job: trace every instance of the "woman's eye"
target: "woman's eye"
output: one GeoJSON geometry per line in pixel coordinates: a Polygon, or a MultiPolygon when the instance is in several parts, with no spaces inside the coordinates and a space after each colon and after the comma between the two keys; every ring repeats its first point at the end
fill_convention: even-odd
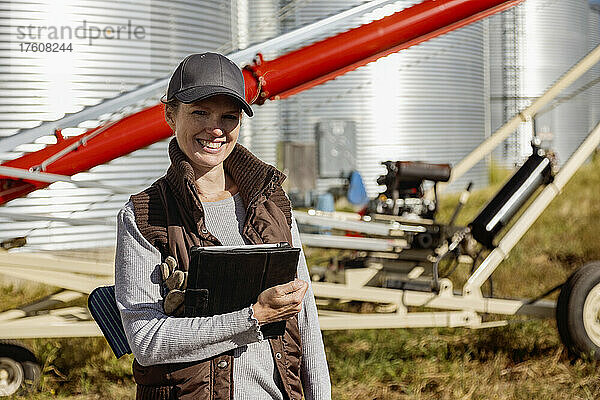
{"type": "Polygon", "coordinates": [[[192,112],[192,114],[201,115],[207,115],[207,112],[202,110],[196,110],[192,112]]]}
{"type": "Polygon", "coordinates": [[[237,115],[227,114],[223,116],[223,118],[233,120],[238,120],[238,116],[237,115]]]}

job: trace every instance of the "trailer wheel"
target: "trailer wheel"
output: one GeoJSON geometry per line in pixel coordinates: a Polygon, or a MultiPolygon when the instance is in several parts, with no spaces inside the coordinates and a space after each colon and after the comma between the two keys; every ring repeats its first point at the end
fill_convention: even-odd
{"type": "Polygon", "coordinates": [[[593,262],[585,265],[572,274],[562,288],[557,302],[556,315],[558,331],[564,344],[572,355],[589,359],[600,360],[600,262],[593,262]]]}
{"type": "Polygon", "coordinates": [[[0,341],[0,396],[9,396],[22,389],[26,391],[32,391],[36,390],[40,380],[41,374],[41,370],[33,353],[23,345],[16,341],[0,341]]]}
{"type": "Polygon", "coordinates": [[[8,357],[0,357],[0,396],[9,396],[17,392],[24,382],[24,372],[20,363],[8,357]]]}

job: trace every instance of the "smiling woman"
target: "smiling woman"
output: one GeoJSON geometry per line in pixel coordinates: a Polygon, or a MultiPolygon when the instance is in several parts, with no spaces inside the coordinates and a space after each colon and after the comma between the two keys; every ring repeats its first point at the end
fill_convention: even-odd
{"type": "MultiPolygon", "coordinates": [[[[235,312],[207,317],[182,317],[189,260],[189,251],[192,246],[243,245],[287,242],[301,250],[300,238],[289,200],[281,187],[286,175],[258,159],[238,142],[243,110],[249,117],[254,113],[244,97],[244,83],[241,69],[221,54],[205,53],[186,56],[172,75],[165,100],[165,119],[174,132],[169,148],[171,163],[166,175],[142,192],[133,196],[119,213],[115,270],[115,295],[129,344],[135,357],[133,369],[138,399],[281,399],[331,399],[331,388],[314,297],[303,252],[297,265],[297,278],[285,284],[272,287],[260,293],[255,303],[235,312]],[[284,336],[265,338],[261,330],[262,325],[281,320],[287,320],[284,336]]],[[[242,264],[238,276],[230,279],[246,279],[242,264]]]]}

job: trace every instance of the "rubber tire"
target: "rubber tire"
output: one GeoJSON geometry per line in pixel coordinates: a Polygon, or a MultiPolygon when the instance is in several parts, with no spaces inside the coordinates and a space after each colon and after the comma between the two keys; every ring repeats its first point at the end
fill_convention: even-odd
{"type": "Polygon", "coordinates": [[[1,373],[0,388],[0,397],[10,396],[18,392],[23,385],[24,381],[24,372],[21,364],[12,358],[0,356],[0,369],[1,373]]]}
{"type": "Polygon", "coordinates": [[[41,377],[41,368],[33,352],[22,343],[14,340],[0,340],[0,357],[9,358],[19,363],[22,367],[24,378],[21,387],[21,391],[32,392],[37,390],[38,388],[41,377]]]}
{"type": "Polygon", "coordinates": [[[561,340],[568,350],[571,355],[579,358],[595,360],[600,360],[600,346],[593,342],[585,328],[583,313],[585,303],[590,291],[600,284],[600,261],[595,261],[585,265],[573,273],[565,283],[562,288],[557,302],[556,313],[557,326],[561,340]]]}

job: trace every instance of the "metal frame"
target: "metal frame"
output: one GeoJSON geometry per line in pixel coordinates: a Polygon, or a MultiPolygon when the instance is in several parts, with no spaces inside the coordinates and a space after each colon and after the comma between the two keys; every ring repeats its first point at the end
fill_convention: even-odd
{"type": "MultiPolygon", "coordinates": [[[[518,242],[581,166],[600,145],[600,123],[598,123],[585,140],[573,154],[556,175],[553,182],[547,185],[505,234],[497,245],[470,276],[462,289],[462,294],[455,294],[452,282],[447,279],[440,279],[440,293],[429,293],[407,290],[390,289],[364,286],[378,271],[374,269],[364,268],[362,272],[354,270],[350,275],[346,275],[346,284],[313,282],[313,291],[317,297],[344,301],[353,300],[388,304],[397,311],[392,314],[360,314],[324,311],[320,319],[322,329],[398,328],[403,327],[450,327],[461,326],[476,328],[503,325],[507,321],[482,322],[479,313],[486,313],[504,315],[527,315],[542,318],[554,318],[556,305],[553,301],[521,299],[517,300],[490,298],[483,297],[481,287],[518,242]],[[408,312],[406,307],[422,307],[435,309],[450,310],[443,313],[437,312],[408,312]]],[[[312,224],[335,226],[340,229],[349,229],[356,226],[356,222],[342,221],[332,217],[319,216],[312,224]]],[[[362,239],[366,245],[354,248],[377,251],[369,244],[372,239],[353,238],[358,245],[362,239]]],[[[317,247],[328,247],[329,239],[320,241],[315,240],[310,243],[317,247]]],[[[304,222],[308,223],[311,217],[304,217],[304,222]]]]}
{"type": "Polygon", "coordinates": [[[356,288],[349,284],[344,285],[340,284],[313,282],[312,286],[316,297],[340,300],[354,300],[392,305],[396,309],[394,313],[359,314],[343,312],[319,311],[319,321],[322,330],[341,329],[365,329],[388,328],[421,327],[459,327],[480,328],[505,325],[506,321],[483,322],[479,313],[485,313],[505,315],[525,315],[543,318],[553,318],[555,310],[555,302],[541,300],[531,304],[526,300],[514,300],[455,295],[453,291],[452,283],[446,279],[442,279],[440,293],[430,293],[371,287],[356,288]],[[407,307],[422,307],[448,311],[440,312],[409,312],[407,307]]]}
{"type": "Polygon", "coordinates": [[[63,306],[88,294],[96,287],[114,283],[114,264],[102,263],[40,254],[16,253],[1,251],[0,256],[0,274],[8,277],[32,281],[58,287],[64,289],[59,292],[34,303],[25,306],[0,313],[0,339],[56,337],[80,337],[103,336],[97,325],[92,319],[86,307],[76,307],[56,308],[63,306]]]}
{"type": "MultiPolygon", "coordinates": [[[[415,291],[369,287],[363,286],[369,279],[362,279],[360,285],[356,284],[351,276],[347,276],[347,284],[321,283],[313,283],[313,289],[316,296],[324,298],[343,300],[356,300],[390,304],[396,309],[396,313],[391,315],[358,315],[351,313],[325,312],[320,320],[322,329],[394,328],[403,327],[446,327],[461,326],[477,328],[506,324],[506,321],[482,322],[478,313],[487,313],[505,315],[526,315],[544,318],[552,318],[555,314],[555,302],[540,300],[536,301],[484,298],[481,292],[481,287],[518,242],[581,166],[600,145],[600,123],[598,123],[585,140],[573,154],[556,175],[553,182],[547,185],[505,234],[497,245],[470,276],[462,289],[462,295],[455,294],[450,279],[440,279],[440,293],[425,293],[415,291]],[[408,306],[452,310],[445,313],[433,312],[407,312],[408,306]]],[[[322,216],[314,224],[327,224],[326,220],[322,216]]],[[[600,58],[600,47],[593,51],[596,59],[600,58]]],[[[343,229],[344,223],[337,222],[337,226],[343,229]]]]}
{"type": "Polygon", "coordinates": [[[580,167],[591,155],[600,144],[600,123],[598,123],[585,140],[564,165],[555,177],[553,182],[547,185],[510,229],[506,233],[495,248],[468,280],[463,289],[464,295],[472,295],[481,296],[480,289],[483,284],[491,275],[503,259],[507,257],[510,251],[522,237],[555,197],[560,193],[562,189],[574,174],[580,167]]]}
{"type": "MultiPolygon", "coordinates": [[[[352,313],[322,311],[320,319],[322,329],[396,328],[403,327],[441,327],[464,326],[474,328],[502,325],[507,321],[482,322],[478,313],[488,313],[504,315],[526,315],[544,318],[554,317],[556,303],[547,301],[516,300],[484,298],[481,291],[482,286],[518,242],[581,166],[600,145],[600,124],[599,122],[556,175],[553,182],[547,185],[504,235],[496,247],[483,261],[467,280],[460,296],[454,293],[451,281],[444,279],[440,280],[440,293],[425,293],[415,291],[369,287],[363,286],[379,271],[367,268],[362,271],[352,271],[346,278],[346,284],[325,283],[313,282],[315,296],[328,299],[368,301],[378,303],[386,303],[397,311],[392,314],[359,315],[352,313]],[[406,307],[423,307],[435,309],[454,310],[442,313],[436,312],[408,312],[406,307]]],[[[541,109],[600,60],[600,45],[575,65],[531,105],[514,117],[462,160],[452,171],[450,182],[458,178],[494,149],[523,122],[529,121],[541,109]]],[[[327,217],[325,213],[315,215],[295,213],[297,220],[302,223],[358,231],[371,234],[394,236],[404,236],[399,225],[376,223],[372,229],[363,229],[364,222],[350,221],[346,218],[337,218],[334,213],[327,217]]],[[[373,251],[392,251],[389,245],[387,250],[380,250],[384,247],[381,239],[363,238],[350,238],[358,249],[373,251]]],[[[344,248],[342,239],[330,236],[325,238],[308,237],[308,246],[344,248]]]]}

